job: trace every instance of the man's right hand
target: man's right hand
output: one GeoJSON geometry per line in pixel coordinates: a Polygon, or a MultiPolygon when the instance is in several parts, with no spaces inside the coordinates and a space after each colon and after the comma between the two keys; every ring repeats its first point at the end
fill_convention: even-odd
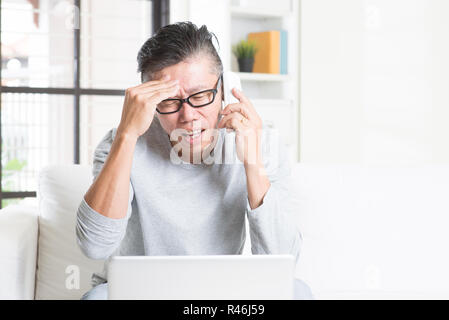
{"type": "Polygon", "coordinates": [[[156,110],[156,106],[163,100],[175,95],[179,90],[179,85],[174,81],[167,79],[161,80],[149,81],[135,87],[127,89],[120,123],[117,129],[116,135],[111,144],[108,155],[100,159],[97,156],[96,160],[100,161],[97,165],[103,163],[100,171],[96,178],[84,197],[87,204],[94,210],[106,217],[116,219],[123,219],[127,214],[129,207],[129,198],[131,185],[130,178],[133,156],[137,138],[146,132],[151,124],[156,110]]]}
{"type": "Polygon", "coordinates": [[[179,89],[178,80],[171,80],[167,77],[160,80],[149,81],[132,88],[128,88],[125,93],[125,97],[120,124],[117,129],[117,133],[128,135],[136,139],[147,131],[151,124],[155,114],[157,104],[163,100],[171,97],[177,93],[179,89]]]}

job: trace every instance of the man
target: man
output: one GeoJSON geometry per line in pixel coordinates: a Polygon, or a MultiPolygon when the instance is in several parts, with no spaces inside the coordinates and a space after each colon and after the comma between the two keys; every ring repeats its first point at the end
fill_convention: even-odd
{"type": "MultiPolygon", "coordinates": [[[[301,236],[295,225],[288,184],[289,170],[285,152],[280,152],[280,160],[276,161],[278,154],[263,151],[269,138],[262,129],[262,121],[250,101],[241,91],[232,90],[239,103],[222,107],[223,94],[222,81],[223,66],[212,42],[212,35],[204,25],[199,29],[188,21],[163,27],[143,45],[138,55],[138,63],[142,84],[126,90],[121,120],[118,127],[110,130],[95,149],[93,167],[94,181],[85,195],[78,209],[76,231],[78,243],[85,255],[93,259],[106,259],[114,255],[198,255],[241,254],[245,241],[245,213],[248,217],[252,254],[291,254],[298,258],[301,244],[301,236]],[[229,141],[239,160],[231,163],[222,160],[229,157],[229,141]],[[227,134],[231,129],[236,135],[227,134]]],[[[93,275],[94,288],[84,295],[84,299],[107,299],[107,266],[104,273],[93,275]]],[[[297,294],[310,298],[307,286],[297,280],[296,285],[297,294]]]]}

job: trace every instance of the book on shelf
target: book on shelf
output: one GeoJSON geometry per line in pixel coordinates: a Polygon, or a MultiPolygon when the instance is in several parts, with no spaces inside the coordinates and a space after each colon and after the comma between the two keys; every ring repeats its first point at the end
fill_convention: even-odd
{"type": "Polygon", "coordinates": [[[288,32],[285,30],[269,30],[269,31],[249,33],[247,37],[249,41],[253,41],[256,42],[259,49],[255,56],[253,72],[258,73],[281,74],[288,74],[288,32]]]}
{"type": "Polygon", "coordinates": [[[285,30],[280,30],[280,40],[281,38],[280,45],[281,49],[280,54],[280,73],[283,74],[288,74],[288,32],[285,30]]]}

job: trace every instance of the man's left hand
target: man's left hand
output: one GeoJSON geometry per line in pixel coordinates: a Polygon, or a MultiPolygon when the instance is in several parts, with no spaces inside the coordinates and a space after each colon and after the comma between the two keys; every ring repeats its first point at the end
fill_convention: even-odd
{"type": "Polygon", "coordinates": [[[232,91],[233,95],[239,100],[239,103],[229,104],[220,112],[223,116],[218,125],[218,128],[225,128],[235,130],[236,134],[236,149],[238,158],[242,161],[245,166],[252,165],[261,165],[262,161],[260,151],[262,125],[262,121],[251,102],[242,92],[234,88],[232,91]]]}

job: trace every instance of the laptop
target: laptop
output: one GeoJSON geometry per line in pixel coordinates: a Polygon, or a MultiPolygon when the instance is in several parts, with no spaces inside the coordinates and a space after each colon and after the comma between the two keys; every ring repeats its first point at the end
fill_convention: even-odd
{"type": "Polygon", "coordinates": [[[293,298],[293,289],[295,261],[293,255],[211,255],[209,256],[116,256],[111,258],[108,269],[108,298],[118,300],[138,299],[197,300],[285,300],[293,298]]]}

